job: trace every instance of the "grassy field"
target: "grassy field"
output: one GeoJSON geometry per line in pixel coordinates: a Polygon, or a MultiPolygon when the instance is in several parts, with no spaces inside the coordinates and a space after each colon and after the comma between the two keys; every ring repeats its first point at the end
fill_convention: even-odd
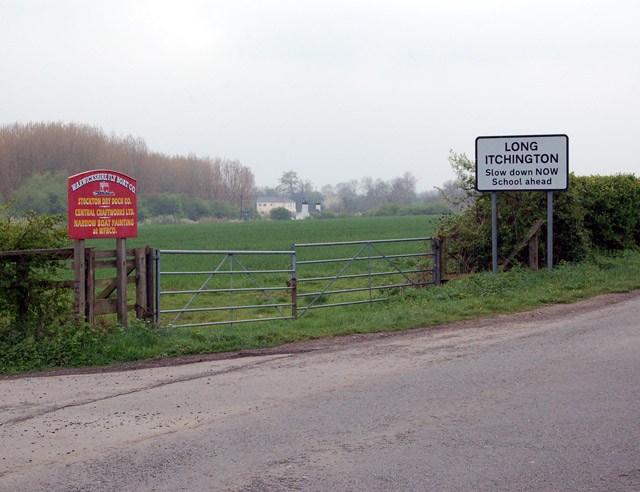
{"type": "MultiPolygon", "coordinates": [[[[431,236],[440,216],[402,216],[400,217],[370,217],[324,220],[236,222],[201,223],[188,224],[139,226],[138,237],[127,240],[127,247],[138,247],[148,245],[159,249],[246,250],[289,250],[292,243],[342,241],[431,236]]],[[[106,249],[115,247],[115,240],[89,240],[86,245],[106,249]]]]}

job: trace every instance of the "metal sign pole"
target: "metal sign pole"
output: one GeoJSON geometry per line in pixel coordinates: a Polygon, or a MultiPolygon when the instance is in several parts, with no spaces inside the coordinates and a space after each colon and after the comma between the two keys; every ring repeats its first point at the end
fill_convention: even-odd
{"type": "Polygon", "coordinates": [[[548,270],[552,270],[553,266],[553,192],[549,191],[547,194],[547,260],[548,270]]]}
{"type": "Polygon", "coordinates": [[[491,192],[492,206],[492,268],[493,274],[498,274],[498,241],[497,218],[497,192],[491,192]]]}

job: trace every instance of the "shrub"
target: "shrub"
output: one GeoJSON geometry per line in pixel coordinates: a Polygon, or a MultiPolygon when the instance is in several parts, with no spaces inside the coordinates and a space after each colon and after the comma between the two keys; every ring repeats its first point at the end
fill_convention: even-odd
{"type": "Polygon", "coordinates": [[[0,373],[18,372],[56,367],[88,365],[95,363],[93,359],[95,357],[93,347],[98,347],[104,343],[108,336],[108,332],[98,328],[83,326],[70,321],[44,325],[32,322],[22,323],[19,330],[14,327],[0,326],[0,373]]]}
{"type": "MultiPolygon", "coordinates": [[[[51,281],[58,276],[59,262],[48,256],[34,255],[16,262],[15,257],[0,257],[0,314],[0,325],[14,325],[24,323],[33,323],[43,327],[59,319],[68,319],[71,311],[71,305],[63,288],[51,281]]],[[[5,213],[0,219],[0,251],[58,248],[69,246],[67,229],[61,225],[64,219],[62,215],[45,216],[29,213],[23,218],[17,220],[6,214],[8,206],[3,206],[0,211],[5,213]]]]}
{"type": "Polygon", "coordinates": [[[283,207],[277,207],[270,210],[270,218],[273,220],[290,220],[292,217],[292,213],[287,209],[283,207]]]}
{"type": "Polygon", "coordinates": [[[209,201],[201,198],[167,193],[141,194],[138,199],[138,220],[148,223],[177,223],[182,219],[197,221],[204,218],[227,219],[233,219],[240,218],[240,211],[238,207],[224,201],[209,201]],[[157,218],[164,217],[162,220],[157,218]],[[167,217],[171,218],[169,222],[167,217]]]}
{"type": "Polygon", "coordinates": [[[610,176],[594,176],[577,178],[575,185],[581,188],[582,204],[585,210],[585,226],[590,233],[592,243],[597,248],[605,250],[620,250],[640,244],[640,179],[630,174],[621,174],[610,176]]]}
{"type": "Polygon", "coordinates": [[[196,221],[203,217],[211,216],[211,208],[208,202],[199,197],[188,197],[183,195],[181,198],[182,208],[184,211],[186,218],[191,220],[196,221]]]}
{"type": "Polygon", "coordinates": [[[325,209],[319,213],[315,212],[311,212],[311,217],[318,219],[328,219],[347,218],[352,216],[345,212],[337,212],[333,210],[329,209],[325,209]]]}
{"type": "Polygon", "coordinates": [[[227,202],[223,201],[214,201],[209,203],[211,211],[211,217],[222,219],[225,218],[238,218],[240,215],[239,209],[235,206],[227,202]]]}
{"type": "Polygon", "coordinates": [[[159,193],[157,194],[149,194],[144,196],[144,204],[149,210],[149,214],[152,216],[172,215],[176,217],[184,217],[184,211],[182,206],[182,202],[179,195],[164,193],[159,193]]]}

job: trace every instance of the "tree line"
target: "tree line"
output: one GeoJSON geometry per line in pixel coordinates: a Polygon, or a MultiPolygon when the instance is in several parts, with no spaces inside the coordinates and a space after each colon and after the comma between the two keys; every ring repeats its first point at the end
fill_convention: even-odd
{"type": "Polygon", "coordinates": [[[12,213],[21,214],[31,210],[41,214],[66,213],[66,181],[68,176],[92,169],[108,169],[121,172],[137,179],[139,220],[162,216],[195,220],[205,217],[224,219],[242,217],[242,210],[257,219],[254,203],[258,195],[287,197],[295,200],[299,211],[303,200],[308,200],[313,210],[315,202],[322,202],[325,217],[359,214],[385,215],[441,213],[449,210],[437,191],[416,192],[417,178],[408,172],[387,181],[370,177],[322,186],[320,190],[293,170],[283,172],[276,187],[256,187],[254,175],[250,168],[235,160],[194,156],[172,156],[150,151],[143,139],[106,133],[98,127],[74,123],[51,123],[34,122],[25,124],[17,123],[0,127],[0,203],[13,201],[12,213]]]}
{"type": "Polygon", "coordinates": [[[33,175],[55,174],[63,172],[72,175],[91,169],[109,169],[121,172],[137,179],[138,188],[150,194],[157,193],[187,194],[205,199],[226,201],[239,206],[240,196],[250,194],[256,184],[253,171],[236,160],[194,156],[170,156],[149,150],[144,140],[130,136],[123,137],[106,134],[101,128],[75,123],[18,123],[0,127],[0,197],[9,198],[33,175]]]}

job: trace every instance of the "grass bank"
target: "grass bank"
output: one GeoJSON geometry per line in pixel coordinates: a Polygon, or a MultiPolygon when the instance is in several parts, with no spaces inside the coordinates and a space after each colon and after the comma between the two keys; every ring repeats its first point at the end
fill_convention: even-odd
{"type": "Polygon", "coordinates": [[[258,348],[322,337],[349,334],[400,330],[434,325],[495,314],[522,311],[553,303],[568,303],[599,294],[628,291],[640,288],[640,250],[614,254],[599,254],[579,264],[560,264],[553,271],[517,269],[495,275],[483,273],[450,282],[442,287],[423,290],[399,289],[391,295],[388,302],[313,311],[298,320],[241,325],[194,328],[155,328],[138,322],[127,328],[91,329],[78,332],[66,327],[54,330],[44,337],[29,336],[8,338],[6,332],[0,339],[0,372],[5,374],[67,366],[104,365],[135,360],[258,348]]]}

